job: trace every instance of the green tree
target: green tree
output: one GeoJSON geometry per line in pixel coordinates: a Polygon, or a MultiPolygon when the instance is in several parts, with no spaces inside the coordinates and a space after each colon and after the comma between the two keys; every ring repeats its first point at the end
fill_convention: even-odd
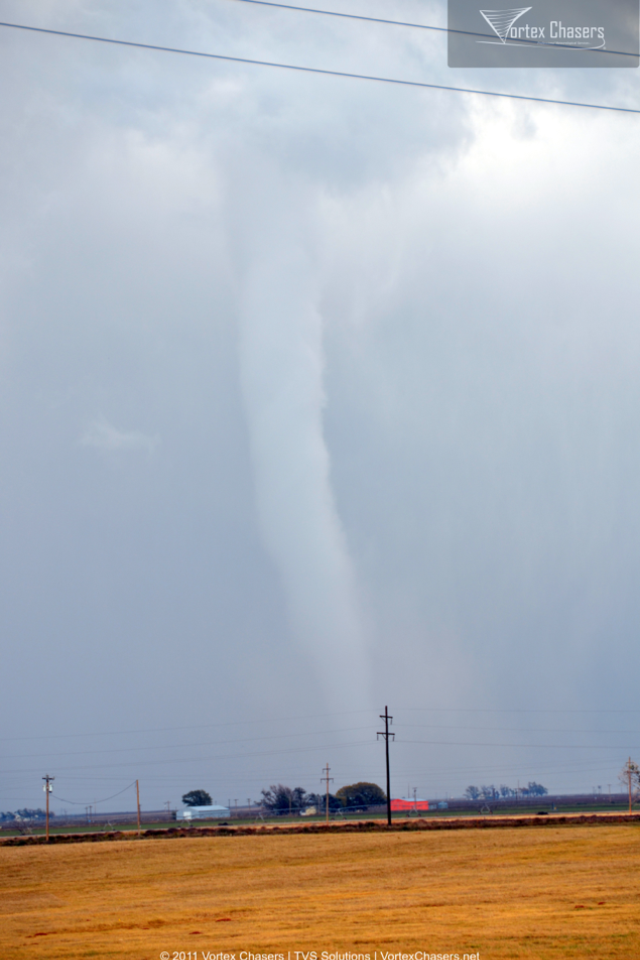
{"type": "MultiPolygon", "coordinates": [[[[16,810],[14,814],[7,814],[6,817],[11,819],[24,820],[36,820],[45,819],[46,814],[44,809],[39,808],[35,809],[27,808],[16,810]]],[[[5,815],[0,814],[0,819],[4,819],[5,815]]],[[[50,813],[50,817],[56,814],[50,813]]]]}
{"type": "Polygon", "coordinates": [[[535,782],[536,781],[532,781],[528,783],[527,788],[523,788],[522,791],[523,795],[532,796],[543,796],[548,794],[547,788],[542,785],[535,782]]]}
{"type": "MultiPolygon", "coordinates": [[[[306,799],[308,806],[315,806],[318,813],[323,814],[326,810],[326,793],[317,794],[312,793],[307,795],[306,799]]],[[[343,810],[343,804],[339,798],[333,794],[329,794],[329,811],[333,812],[339,809],[343,810]]]]}
{"type": "Polygon", "coordinates": [[[342,787],[336,791],[336,796],[343,806],[350,809],[361,810],[371,806],[386,804],[386,795],[382,789],[375,783],[363,782],[359,782],[355,784],[342,787]]]}
{"type": "Polygon", "coordinates": [[[270,790],[262,790],[263,805],[269,812],[278,815],[284,815],[298,813],[306,807],[309,803],[305,790],[302,787],[290,788],[281,784],[271,785],[270,790]]]}
{"type": "Polygon", "coordinates": [[[185,805],[193,807],[198,806],[212,806],[212,798],[208,792],[200,789],[201,790],[192,790],[182,796],[182,801],[185,805]]]}
{"type": "Polygon", "coordinates": [[[492,799],[497,799],[499,795],[499,791],[495,787],[492,783],[491,785],[482,785],[479,789],[479,796],[486,800],[492,799]]]}

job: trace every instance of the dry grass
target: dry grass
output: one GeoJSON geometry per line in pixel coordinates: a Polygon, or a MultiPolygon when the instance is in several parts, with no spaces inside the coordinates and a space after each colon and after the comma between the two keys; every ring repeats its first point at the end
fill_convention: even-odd
{"type": "Polygon", "coordinates": [[[246,836],[0,848],[0,958],[45,958],[107,957],[158,960],[161,951],[197,951],[197,960],[221,951],[264,953],[313,950],[367,952],[380,951],[480,953],[481,960],[583,958],[629,960],[640,953],[639,899],[640,833],[636,825],[556,827],[407,833],[246,836]]]}

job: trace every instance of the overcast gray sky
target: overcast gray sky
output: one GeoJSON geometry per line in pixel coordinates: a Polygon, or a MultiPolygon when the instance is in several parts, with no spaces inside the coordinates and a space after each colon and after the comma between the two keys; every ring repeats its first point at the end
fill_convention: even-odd
{"type": "MultiPolygon", "coordinates": [[[[41,775],[56,775],[54,810],[104,799],[138,778],[147,809],[203,786],[218,800],[258,798],[261,788],[280,781],[314,790],[328,760],[337,786],[363,779],[384,782],[383,751],[375,736],[386,703],[396,719],[393,795],[460,795],[468,783],[542,782],[554,791],[608,788],[629,753],[638,757],[640,401],[638,299],[639,116],[400,87],[150,52],[0,28],[0,493],[2,610],[0,810],[42,805],[41,775]]],[[[265,8],[230,0],[0,0],[0,20],[281,62],[555,98],[640,107],[637,70],[449,70],[445,35],[265,8]]],[[[332,0],[327,8],[444,26],[446,6],[421,0],[332,0]]],[[[102,808],[133,804],[127,792],[102,808]]]]}

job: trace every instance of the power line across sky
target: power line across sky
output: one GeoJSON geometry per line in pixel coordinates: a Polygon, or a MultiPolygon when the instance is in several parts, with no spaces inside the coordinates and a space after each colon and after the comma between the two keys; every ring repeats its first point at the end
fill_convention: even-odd
{"type": "MultiPolygon", "coordinates": [[[[32,741],[46,741],[56,739],[90,739],[96,737],[111,737],[204,730],[221,731],[237,727],[258,726],[262,729],[268,724],[288,724],[295,722],[336,719],[345,717],[370,716],[377,723],[377,713],[374,709],[315,714],[272,716],[263,716],[255,720],[239,720],[183,725],[177,725],[109,730],[92,730],[80,732],[52,733],[13,737],[0,737],[0,743],[32,741]]],[[[571,717],[573,723],[578,716],[599,717],[632,717],[640,714],[640,708],[592,709],[551,708],[497,708],[403,706],[397,709],[405,713],[419,713],[432,715],[462,715],[466,717],[481,715],[522,717],[526,716],[553,717],[555,721],[562,716],[571,717]]],[[[595,732],[554,727],[553,731],[545,728],[544,732],[578,733],[595,732]]],[[[428,724],[402,723],[402,726],[422,726],[442,728],[442,723],[428,724]]],[[[598,732],[625,734],[632,731],[614,731],[601,728],[598,732]]],[[[469,729],[458,725],[445,724],[448,729],[469,729]]],[[[503,726],[498,729],[504,732],[508,729],[503,726]]],[[[479,729],[475,721],[472,729],[479,729]]]]}
{"type": "MultiPolygon", "coordinates": [[[[27,795],[35,783],[38,787],[42,769],[31,764],[39,756],[60,780],[61,793],[73,797],[74,784],[82,797],[81,784],[130,782],[131,776],[140,775],[152,793],[161,787],[168,790],[199,778],[214,790],[225,792],[230,783],[254,793],[270,783],[293,778],[296,782],[313,783],[312,767],[327,755],[340,762],[341,778],[348,780],[349,751],[356,749],[362,777],[375,781],[379,774],[379,746],[375,738],[378,710],[296,716],[264,717],[259,720],[204,724],[129,731],[84,733],[73,736],[116,738],[109,746],[61,751],[56,737],[46,736],[43,753],[7,755],[3,758],[1,810],[19,802],[34,803],[27,795]],[[167,743],[164,733],[206,729],[206,736],[167,743]],[[161,734],[160,742],[131,745],[130,734],[161,734]],[[281,725],[294,721],[310,728],[282,731],[281,725]],[[335,729],[327,720],[337,721],[335,729]],[[251,730],[256,723],[263,729],[251,730]]],[[[633,717],[638,710],[574,710],[408,707],[395,710],[394,777],[401,783],[409,780],[425,784],[423,789],[455,791],[463,781],[553,776],[554,780],[568,772],[580,779],[610,780],[625,755],[636,748],[632,729],[602,729],[602,720],[610,714],[633,717]],[[473,760],[458,752],[472,748],[473,760]],[[459,738],[461,733],[472,731],[476,736],[459,738]],[[572,721],[565,726],[559,718],[564,715],[572,721]],[[568,734],[584,742],[569,743],[568,734]],[[533,728],[520,721],[535,719],[533,728]],[[505,718],[503,726],[495,722],[498,716],[505,718]],[[576,717],[585,715],[584,728],[576,717]],[[519,754],[501,755],[505,749],[519,754]],[[479,736],[483,732],[500,736],[479,736]]],[[[82,805],[83,800],[76,798],[67,802],[82,805]]]]}
{"type": "Polygon", "coordinates": [[[59,30],[9,22],[0,22],[0,27],[121,46],[158,52],[169,53],[243,64],[349,79],[355,79],[422,89],[437,90],[462,94],[482,96],[568,107],[574,107],[621,113],[640,114],[640,109],[618,106],[531,96],[504,92],[458,87],[448,85],[365,74],[241,57],[145,43],[126,40],[59,30]]]}
{"type": "MultiPolygon", "coordinates": [[[[235,3],[248,3],[260,6],[324,16],[346,19],[384,25],[388,25],[448,34],[454,34],[495,40],[495,34],[455,29],[447,27],[381,18],[350,13],[275,2],[275,0],[231,0],[235,3]]],[[[628,56],[638,59],[638,52],[597,49],[590,52],[602,55],[628,56]]],[[[540,46],[540,41],[518,38],[519,45],[540,46]]],[[[576,49],[572,45],[553,42],[553,47],[557,49],[576,49]]]]}

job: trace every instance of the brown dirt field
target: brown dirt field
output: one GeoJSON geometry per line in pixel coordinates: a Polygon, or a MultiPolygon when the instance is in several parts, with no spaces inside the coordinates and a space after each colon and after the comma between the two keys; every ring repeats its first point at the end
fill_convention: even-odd
{"type": "Polygon", "coordinates": [[[582,958],[625,960],[640,955],[640,831],[636,825],[556,826],[541,828],[341,834],[227,836],[0,847],[0,958],[51,958],[110,957],[152,960],[184,950],[183,960],[206,960],[208,952],[254,953],[305,951],[369,953],[387,952],[480,954],[480,960],[582,958]]]}

